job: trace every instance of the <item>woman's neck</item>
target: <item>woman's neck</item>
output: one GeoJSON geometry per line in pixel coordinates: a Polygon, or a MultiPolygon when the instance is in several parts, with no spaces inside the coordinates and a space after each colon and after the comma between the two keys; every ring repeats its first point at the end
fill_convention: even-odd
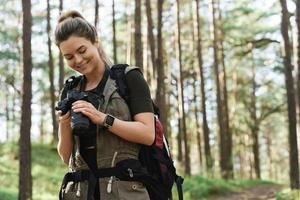
{"type": "Polygon", "coordinates": [[[90,90],[96,88],[98,84],[99,84],[103,77],[105,71],[105,67],[104,63],[101,63],[101,67],[100,65],[96,70],[89,74],[86,74],[85,76],[86,80],[85,85],[85,90],[90,90]]]}

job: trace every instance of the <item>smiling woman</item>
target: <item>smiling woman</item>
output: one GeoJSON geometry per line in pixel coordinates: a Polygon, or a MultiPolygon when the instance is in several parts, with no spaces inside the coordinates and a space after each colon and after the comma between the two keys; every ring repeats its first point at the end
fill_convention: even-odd
{"type": "Polygon", "coordinates": [[[139,180],[131,181],[125,181],[114,178],[117,172],[101,174],[103,168],[112,168],[121,163],[134,171],[140,170],[139,166],[138,155],[141,144],[152,145],[154,138],[154,117],[150,94],[149,88],[142,75],[134,69],[126,75],[132,101],[134,105],[128,105],[118,92],[115,81],[110,76],[110,69],[111,63],[101,47],[95,27],[88,22],[77,11],[71,11],[63,14],[59,19],[55,33],[56,43],[67,62],[68,66],[82,75],[78,77],[67,81],[60,97],[61,105],[70,105],[66,112],[63,106],[59,106],[58,116],[59,120],[59,140],[57,148],[61,158],[72,170],[65,176],[60,193],[60,199],[84,199],[100,199],[100,192],[102,199],[150,199],[146,188],[139,180]],[[75,124],[88,119],[87,126],[81,125],[75,132],[75,124]],[[90,175],[86,177],[77,175],[83,172],[90,175]],[[82,177],[75,180],[74,177],[82,177]]]}

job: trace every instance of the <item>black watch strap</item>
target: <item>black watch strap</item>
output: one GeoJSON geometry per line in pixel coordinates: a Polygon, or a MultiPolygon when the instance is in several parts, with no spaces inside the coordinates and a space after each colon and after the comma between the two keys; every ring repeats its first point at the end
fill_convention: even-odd
{"type": "Polygon", "coordinates": [[[110,128],[113,124],[115,119],[115,117],[111,116],[113,115],[107,114],[104,120],[103,126],[106,128],[110,128]]]}

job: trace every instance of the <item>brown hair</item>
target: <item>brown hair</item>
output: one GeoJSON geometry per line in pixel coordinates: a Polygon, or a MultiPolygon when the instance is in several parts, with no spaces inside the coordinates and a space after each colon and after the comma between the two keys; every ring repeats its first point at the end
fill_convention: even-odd
{"type": "MultiPolygon", "coordinates": [[[[89,40],[93,43],[94,43],[98,40],[97,37],[97,32],[95,27],[87,21],[84,18],[79,12],[73,10],[69,11],[68,11],[61,14],[58,20],[58,23],[55,30],[55,42],[58,47],[59,47],[60,43],[66,40],[71,36],[83,37],[89,40]]],[[[112,65],[111,61],[105,53],[103,49],[100,44],[98,50],[100,57],[106,65],[112,65]]]]}

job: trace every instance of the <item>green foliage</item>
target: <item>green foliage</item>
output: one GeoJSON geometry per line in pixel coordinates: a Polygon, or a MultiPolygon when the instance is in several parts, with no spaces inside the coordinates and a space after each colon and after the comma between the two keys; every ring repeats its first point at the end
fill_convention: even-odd
{"type": "MultiPolygon", "coordinates": [[[[186,200],[199,199],[204,199],[208,197],[217,195],[220,196],[228,194],[232,192],[237,192],[245,188],[253,187],[258,185],[269,184],[275,184],[269,181],[259,180],[231,180],[227,181],[222,179],[206,178],[198,175],[189,178],[185,178],[183,186],[184,194],[184,199],[186,200]]],[[[177,200],[177,195],[175,187],[173,189],[173,195],[177,200]]]]}
{"type": "Polygon", "coordinates": [[[292,200],[299,199],[300,197],[300,190],[294,190],[286,189],[288,190],[284,190],[278,193],[277,192],[276,199],[279,200],[292,200]]]}
{"type": "MultiPolygon", "coordinates": [[[[57,199],[57,197],[63,175],[67,171],[67,167],[63,164],[58,155],[55,148],[48,145],[33,144],[32,149],[32,163],[33,191],[33,199],[36,200],[53,199],[53,200],[57,199]]],[[[18,175],[19,171],[18,150],[17,144],[8,143],[6,144],[0,144],[0,180],[1,184],[0,189],[0,200],[12,200],[17,199],[18,189],[18,175]]]]}

